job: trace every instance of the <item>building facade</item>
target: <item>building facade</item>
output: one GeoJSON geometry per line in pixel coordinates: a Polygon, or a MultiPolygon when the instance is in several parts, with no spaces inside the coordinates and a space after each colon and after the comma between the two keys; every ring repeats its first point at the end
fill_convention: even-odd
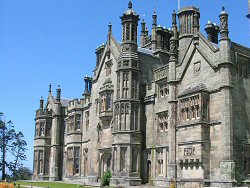
{"type": "Polygon", "coordinates": [[[250,49],[231,41],[229,37],[228,20],[228,14],[223,7],[220,17],[220,27],[210,22],[205,26],[206,38],[200,31],[200,10],[195,7],[185,7],[172,14],[172,29],[166,29],[157,25],[157,15],[154,11],[152,18],[152,30],[149,36],[145,21],[141,20],[140,47],[137,45],[139,17],[133,9],[131,0],[127,10],[121,15],[122,31],[122,43],[118,42],[112,35],[112,24],[108,25],[108,35],[106,43],[96,49],[97,59],[93,77],[85,77],[85,90],[82,98],[72,100],[61,98],[61,90],[58,86],[56,97],[52,94],[50,85],[49,94],[46,105],[43,99],[40,100],[40,107],[36,112],[36,129],[34,145],[34,180],[60,180],[88,185],[100,185],[100,179],[107,170],[112,171],[111,186],[122,185],[126,186],[148,184],[158,186],[168,186],[174,181],[178,187],[202,187],[207,186],[230,187],[235,185],[246,184],[250,179],[250,53],[250,49]]]}

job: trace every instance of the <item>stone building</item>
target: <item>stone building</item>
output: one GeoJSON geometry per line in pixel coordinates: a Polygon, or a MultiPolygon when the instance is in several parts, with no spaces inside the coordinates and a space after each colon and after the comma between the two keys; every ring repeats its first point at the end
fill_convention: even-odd
{"type": "Polygon", "coordinates": [[[97,59],[93,77],[85,77],[85,90],[82,98],[71,100],[61,98],[61,90],[58,86],[56,97],[52,95],[50,84],[48,100],[44,106],[44,99],[40,99],[40,107],[36,112],[36,129],[34,145],[34,180],[60,180],[90,185],[100,185],[100,179],[107,170],[112,171],[111,185],[132,185],[149,184],[157,186],[168,186],[172,182],[176,182],[179,187],[199,187],[208,186],[229,187],[250,182],[250,49],[231,41],[229,36],[228,15],[224,8],[220,14],[220,26],[210,22],[205,26],[206,38],[200,31],[200,10],[195,7],[185,7],[172,14],[172,28],[168,29],[158,26],[156,12],[152,17],[152,28],[150,36],[145,21],[141,20],[140,48],[137,43],[139,17],[133,9],[130,0],[127,11],[121,15],[122,31],[122,43],[118,42],[112,35],[112,25],[108,25],[108,36],[105,44],[96,49],[97,59]]]}

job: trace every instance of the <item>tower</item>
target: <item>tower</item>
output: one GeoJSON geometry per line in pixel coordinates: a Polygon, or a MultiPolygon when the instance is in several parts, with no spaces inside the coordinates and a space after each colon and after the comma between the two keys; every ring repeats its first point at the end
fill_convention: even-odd
{"type": "Polygon", "coordinates": [[[222,78],[221,94],[223,99],[221,108],[223,112],[223,117],[221,120],[223,127],[222,131],[223,155],[222,161],[220,163],[220,172],[221,186],[218,187],[232,187],[235,183],[235,164],[233,156],[233,119],[232,106],[227,104],[232,104],[232,70],[233,64],[232,66],[230,43],[228,24],[228,14],[225,10],[225,7],[222,7],[222,11],[219,16],[220,20],[220,51],[221,61],[219,65],[222,78]]]}
{"type": "Polygon", "coordinates": [[[130,1],[128,5],[128,9],[121,17],[123,31],[122,40],[122,50],[118,61],[117,74],[117,93],[116,100],[114,103],[114,125],[112,133],[113,135],[112,154],[113,162],[113,170],[111,182],[111,185],[115,185],[121,183],[125,185],[137,185],[141,184],[140,172],[141,172],[140,166],[141,150],[141,139],[140,114],[141,110],[139,96],[140,94],[139,89],[139,85],[141,78],[140,67],[138,59],[137,44],[137,29],[139,18],[135,11],[132,10],[132,2],[130,1]]]}
{"type": "Polygon", "coordinates": [[[199,23],[200,13],[198,8],[192,6],[190,7],[185,7],[179,10],[178,14],[179,22],[179,56],[178,61],[182,61],[185,51],[189,45],[194,35],[195,36],[199,31],[199,23]]]}
{"type": "Polygon", "coordinates": [[[52,128],[51,134],[52,132],[51,139],[51,145],[50,164],[50,181],[54,181],[61,180],[62,172],[62,167],[61,169],[62,161],[62,155],[63,151],[62,144],[62,137],[63,137],[61,133],[63,132],[63,126],[62,121],[63,121],[62,117],[62,113],[61,94],[61,89],[59,85],[56,91],[57,92],[55,104],[54,109],[52,115],[52,128]]]}

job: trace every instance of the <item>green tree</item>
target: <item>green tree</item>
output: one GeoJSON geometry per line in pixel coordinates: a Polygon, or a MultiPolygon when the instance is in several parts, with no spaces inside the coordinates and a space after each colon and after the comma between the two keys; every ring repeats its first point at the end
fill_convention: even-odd
{"type": "Polygon", "coordinates": [[[18,169],[17,170],[15,174],[15,180],[30,180],[32,176],[32,172],[29,168],[25,167],[21,167],[18,169]]]}
{"type": "Polygon", "coordinates": [[[101,180],[102,187],[103,186],[108,186],[110,184],[110,180],[112,176],[111,171],[109,170],[107,170],[104,174],[101,180]]]}
{"type": "Polygon", "coordinates": [[[17,135],[15,132],[14,137],[14,139],[10,146],[10,151],[12,155],[14,158],[14,162],[10,162],[9,165],[9,169],[12,173],[13,180],[14,179],[16,179],[16,173],[18,169],[22,167],[22,161],[26,160],[26,156],[25,153],[27,149],[26,148],[27,144],[25,140],[22,132],[18,132],[17,135]]]}
{"type": "Polygon", "coordinates": [[[22,167],[22,161],[26,159],[25,151],[27,150],[26,148],[27,144],[24,139],[22,132],[18,132],[17,134],[11,121],[8,121],[6,124],[5,121],[4,114],[0,112],[0,142],[1,156],[0,169],[2,172],[2,180],[6,180],[6,166],[8,169],[10,173],[11,171],[12,177],[13,178],[15,178],[15,174],[17,170],[21,167],[22,167]],[[8,155],[10,159],[13,157],[15,159],[9,162],[6,159],[6,155],[8,155]]]}

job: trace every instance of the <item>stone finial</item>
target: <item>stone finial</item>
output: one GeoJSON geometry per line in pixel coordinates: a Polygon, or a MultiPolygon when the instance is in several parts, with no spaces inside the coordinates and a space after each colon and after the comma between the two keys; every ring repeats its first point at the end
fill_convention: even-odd
{"type": "Polygon", "coordinates": [[[154,12],[152,16],[153,21],[152,26],[155,27],[157,26],[157,17],[156,10],[154,10],[154,12]]]}
{"type": "Polygon", "coordinates": [[[173,37],[175,36],[171,37],[170,42],[170,59],[172,60],[176,60],[177,54],[177,41],[175,37],[173,37]]]}
{"type": "Polygon", "coordinates": [[[132,9],[132,1],[130,0],[128,4],[128,8],[131,9],[132,9]]]}
{"type": "Polygon", "coordinates": [[[57,91],[57,94],[56,99],[59,103],[60,102],[61,96],[61,89],[59,84],[58,87],[56,91],[57,91]]]}
{"type": "Polygon", "coordinates": [[[44,101],[43,97],[41,97],[40,102],[40,109],[43,109],[44,105],[44,101]]]}
{"type": "Polygon", "coordinates": [[[199,16],[197,12],[195,12],[194,17],[194,35],[195,33],[196,35],[199,30],[199,16]]]}
{"type": "Polygon", "coordinates": [[[49,87],[49,91],[48,91],[50,95],[52,92],[52,86],[50,82],[49,87]]]}
{"type": "Polygon", "coordinates": [[[228,37],[228,32],[229,34],[228,27],[228,15],[226,11],[225,12],[225,8],[223,5],[222,9],[222,13],[221,11],[219,18],[220,18],[220,27],[221,31],[220,29],[221,39],[229,38],[228,37]]]}
{"type": "Polygon", "coordinates": [[[110,36],[112,33],[112,25],[110,21],[109,23],[108,28],[108,32],[110,36]]]}
{"type": "Polygon", "coordinates": [[[176,26],[177,23],[176,18],[176,14],[175,10],[173,10],[172,17],[172,25],[175,26],[176,26]]]}
{"type": "Polygon", "coordinates": [[[144,34],[146,29],[146,24],[144,20],[145,19],[142,19],[141,28],[141,34],[144,34]]]}

